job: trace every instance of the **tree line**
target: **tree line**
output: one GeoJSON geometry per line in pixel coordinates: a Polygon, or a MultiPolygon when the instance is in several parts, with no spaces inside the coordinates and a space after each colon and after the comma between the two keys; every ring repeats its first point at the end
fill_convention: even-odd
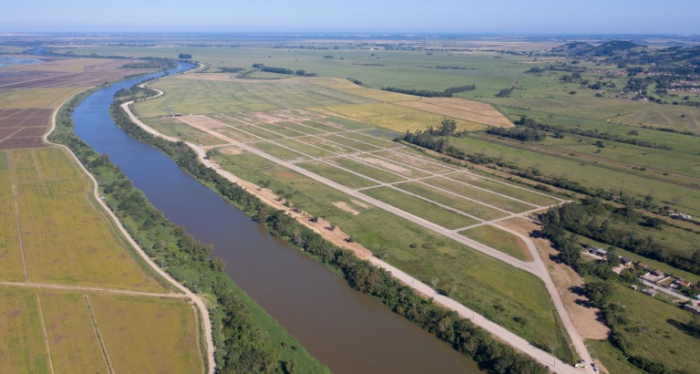
{"type": "MultiPolygon", "coordinates": [[[[543,374],[548,372],[546,368],[508,346],[492,338],[489,333],[453,312],[439,306],[431,300],[426,300],[410,288],[401,284],[385,271],[375,267],[365,260],[361,260],[350,251],[342,249],[325,240],[322,236],[299,223],[283,211],[271,208],[237,185],[230,182],[199,162],[196,154],[183,142],[174,143],[153,136],[131,122],[115,101],[113,115],[118,125],[135,138],[158,147],[188,173],[213,189],[244,212],[260,223],[265,225],[273,235],[283,238],[326,265],[340,272],[352,287],[371,296],[389,307],[396,313],[401,315],[450,344],[453,348],[477,361],[482,368],[499,373],[543,374]]],[[[257,365],[262,368],[269,368],[275,355],[266,350],[252,350],[257,365]]],[[[227,356],[224,362],[233,365],[229,360],[239,357],[246,363],[245,357],[239,355],[227,356]]],[[[234,333],[225,343],[241,341],[234,333]]],[[[254,372],[259,370],[238,370],[237,366],[232,366],[236,372],[254,372]]],[[[227,305],[227,299],[218,296],[220,304],[227,305]]],[[[234,296],[228,296],[232,304],[236,304],[234,296]]]]}
{"type": "Polygon", "coordinates": [[[308,76],[315,76],[315,73],[308,73],[304,70],[297,70],[295,71],[287,68],[275,67],[267,66],[261,63],[255,63],[251,67],[261,70],[259,71],[274,73],[287,75],[308,76]]]}
{"type": "Polygon", "coordinates": [[[381,89],[385,91],[393,92],[423,97],[452,97],[454,94],[468,91],[472,91],[476,89],[476,86],[472,84],[473,85],[468,85],[452,87],[448,88],[443,91],[428,90],[420,89],[408,89],[392,87],[382,87],[381,89]]]}
{"type": "Polygon", "coordinates": [[[525,126],[534,128],[543,131],[553,133],[556,138],[559,138],[563,137],[563,133],[567,133],[616,142],[621,143],[629,144],[637,146],[655,149],[672,150],[672,147],[664,144],[656,143],[644,140],[626,137],[617,134],[613,134],[606,132],[601,132],[596,129],[583,129],[572,127],[557,125],[551,125],[540,123],[533,119],[526,116],[522,116],[521,119],[515,122],[515,126],[525,126]]]}

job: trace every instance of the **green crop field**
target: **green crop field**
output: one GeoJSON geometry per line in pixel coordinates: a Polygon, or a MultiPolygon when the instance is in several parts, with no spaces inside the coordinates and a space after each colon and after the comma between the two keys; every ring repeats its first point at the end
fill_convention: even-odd
{"type": "Polygon", "coordinates": [[[32,281],[109,287],[158,292],[164,292],[163,287],[143,270],[111,229],[106,217],[89,201],[91,190],[85,177],[64,150],[55,148],[40,148],[28,150],[11,151],[12,166],[19,197],[19,206],[29,277],[32,281]]]}
{"type": "Polygon", "coordinates": [[[203,359],[200,351],[195,310],[189,303],[180,300],[145,298],[99,294],[92,294],[88,296],[95,318],[115,372],[156,372],[179,373],[198,373],[203,371],[203,359]]]}
{"type": "Polygon", "coordinates": [[[7,281],[20,281],[25,280],[23,261],[16,216],[15,203],[13,194],[9,167],[6,152],[0,152],[0,268],[3,270],[0,273],[0,279],[7,281]]]}
{"type": "Polygon", "coordinates": [[[36,296],[32,291],[24,289],[14,289],[2,287],[0,291],[0,332],[0,373],[50,373],[48,357],[45,340],[42,329],[36,296]]]}
{"type": "Polygon", "coordinates": [[[461,235],[471,238],[501,251],[518,259],[525,261],[532,260],[525,244],[517,237],[507,232],[492,226],[485,225],[460,232],[461,235]]]}

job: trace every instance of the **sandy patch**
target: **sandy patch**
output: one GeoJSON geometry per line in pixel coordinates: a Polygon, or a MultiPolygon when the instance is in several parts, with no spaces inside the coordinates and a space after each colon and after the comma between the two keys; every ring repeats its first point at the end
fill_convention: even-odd
{"type": "Polygon", "coordinates": [[[241,154],[245,152],[244,150],[238,147],[234,146],[230,146],[228,147],[224,147],[220,148],[221,153],[229,155],[237,155],[241,154]]]}
{"type": "Polygon", "coordinates": [[[503,226],[529,236],[536,247],[551,277],[576,328],[583,339],[591,339],[602,340],[607,338],[609,330],[598,318],[599,309],[590,306],[587,298],[571,290],[580,289],[584,284],[583,278],[567,265],[557,263],[551,260],[549,256],[556,256],[558,252],[553,248],[548,240],[530,237],[530,233],[541,229],[541,227],[523,219],[513,219],[499,223],[503,226]]]}
{"type": "Polygon", "coordinates": [[[360,212],[352,208],[348,203],[340,201],[336,202],[334,202],[331,204],[342,210],[356,216],[360,214],[360,212]]]}
{"type": "Polygon", "coordinates": [[[369,204],[365,202],[353,199],[351,201],[352,203],[357,205],[361,207],[366,209],[370,209],[372,206],[369,204]]]}

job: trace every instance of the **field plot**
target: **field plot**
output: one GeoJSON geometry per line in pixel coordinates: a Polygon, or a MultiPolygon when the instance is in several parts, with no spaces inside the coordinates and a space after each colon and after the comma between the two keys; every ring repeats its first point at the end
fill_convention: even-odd
{"type": "Polygon", "coordinates": [[[384,171],[380,168],[350,159],[346,158],[337,158],[332,161],[344,168],[384,183],[393,183],[405,180],[404,178],[391,172],[384,171]]]}
{"type": "Polygon", "coordinates": [[[275,143],[269,142],[261,142],[252,144],[256,148],[262,150],[268,154],[283,160],[290,161],[300,162],[304,161],[309,160],[309,158],[296,151],[284,147],[275,143]]]}
{"type": "Polygon", "coordinates": [[[532,261],[532,257],[523,241],[517,237],[507,232],[491,226],[482,226],[460,232],[460,234],[488,245],[514,257],[524,261],[532,261]]]}
{"type": "Polygon", "coordinates": [[[317,157],[324,158],[336,156],[337,154],[333,152],[315,146],[296,139],[283,139],[275,141],[282,145],[293,149],[306,155],[313,157],[317,157]]]}
{"type": "MultiPolygon", "coordinates": [[[[436,126],[443,120],[443,116],[425,111],[382,102],[383,103],[377,103],[350,105],[330,106],[313,109],[321,113],[350,118],[354,120],[386,128],[397,131],[407,131],[422,130],[431,124],[436,126]]],[[[459,130],[473,130],[486,129],[485,125],[471,123],[461,120],[456,120],[459,130]]]]}
{"type": "Polygon", "coordinates": [[[455,229],[471,225],[478,222],[473,219],[445,209],[421,199],[387,187],[372,188],[363,192],[370,196],[396,207],[444,227],[450,229],[455,229]]]}
{"type": "Polygon", "coordinates": [[[0,149],[9,149],[31,147],[37,147],[42,145],[40,137],[46,130],[53,109],[35,108],[16,108],[14,109],[0,109],[0,149]]]}
{"type": "Polygon", "coordinates": [[[441,177],[425,179],[424,182],[437,187],[443,188],[463,196],[478,200],[497,208],[516,213],[523,212],[537,207],[535,206],[521,202],[483,190],[478,189],[451,179],[454,174],[451,174],[447,177],[441,177]]]}
{"type": "Polygon", "coordinates": [[[446,173],[457,170],[457,169],[442,163],[431,160],[423,155],[409,148],[405,148],[401,150],[393,152],[376,152],[378,156],[384,157],[395,161],[424,171],[428,173],[435,173],[437,174],[446,173]]]}
{"type": "Polygon", "coordinates": [[[358,160],[364,163],[376,166],[400,175],[411,178],[422,178],[432,175],[419,169],[397,163],[378,156],[378,153],[372,153],[370,154],[361,154],[356,156],[358,160]]]}
{"type": "Polygon", "coordinates": [[[515,186],[500,182],[465,173],[454,173],[449,176],[450,179],[456,180],[475,186],[491,190],[498,193],[506,195],[534,204],[542,206],[550,205],[558,202],[555,199],[544,194],[540,194],[522,187],[515,186]]]}
{"type": "Polygon", "coordinates": [[[412,182],[394,185],[398,188],[413,193],[430,200],[453,208],[473,216],[486,220],[491,220],[506,217],[508,214],[489,207],[478,202],[460,197],[445,191],[440,190],[421,183],[412,182]]]}
{"type": "Polygon", "coordinates": [[[158,131],[168,136],[174,137],[197,144],[210,145],[220,144],[223,142],[213,136],[175,119],[169,118],[150,118],[143,121],[147,124],[158,131]]]}
{"type": "Polygon", "coordinates": [[[494,108],[487,104],[468,100],[449,98],[421,98],[421,100],[400,102],[396,103],[396,105],[420,110],[448,117],[484,125],[502,127],[513,127],[513,124],[504,116],[494,108]]]}
{"type": "Polygon", "coordinates": [[[33,292],[23,289],[0,288],[0,332],[0,373],[49,373],[49,361],[38,308],[37,299],[33,292]]]}
{"type": "Polygon", "coordinates": [[[20,215],[29,276],[32,281],[109,287],[159,292],[165,291],[158,282],[146,274],[115,236],[105,218],[89,201],[89,186],[85,178],[63,150],[55,148],[11,151],[10,155],[13,173],[17,185],[20,215]]]}
{"type": "Polygon", "coordinates": [[[313,161],[315,162],[309,162],[298,164],[305,169],[349,188],[363,188],[376,186],[378,183],[343,170],[337,167],[321,162],[313,161]]]}
{"type": "Polygon", "coordinates": [[[16,215],[15,202],[13,194],[9,167],[6,152],[0,151],[0,270],[0,280],[9,281],[21,281],[25,280],[23,260],[16,215]]]}
{"type": "Polygon", "coordinates": [[[100,343],[95,332],[88,309],[82,295],[77,293],[59,292],[39,292],[45,326],[50,349],[53,367],[56,372],[108,373],[108,368],[100,347],[100,343]]]}
{"type": "Polygon", "coordinates": [[[91,294],[89,300],[98,326],[115,372],[127,373],[140,372],[185,373],[201,373],[203,362],[199,349],[199,345],[195,309],[189,304],[180,300],[144,298],[99,294],[91,294]]]}
{"type": "Polygon", "coordinates": [[[306,137],[298,139],[299,141],[319,147],[334,153],[341,154],[350,153],[355,151],[354,149],[347,147],[343,146],[328,139],[320,137],[306,137]]]}

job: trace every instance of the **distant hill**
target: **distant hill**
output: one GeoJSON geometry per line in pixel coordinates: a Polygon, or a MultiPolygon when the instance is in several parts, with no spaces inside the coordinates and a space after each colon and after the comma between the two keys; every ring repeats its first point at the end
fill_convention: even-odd
{"type": "Polygon", "coordinates": [[[646,47],[627,41],[609,41],[597,46],[592,45],[584,42],[572,42],[559,47],[553,48],[551,51],[555,53],[565,53],[573,56],[588,57],[609,57],[625,53],[631,51],[639,52],[647,48],[646,47]]]}

